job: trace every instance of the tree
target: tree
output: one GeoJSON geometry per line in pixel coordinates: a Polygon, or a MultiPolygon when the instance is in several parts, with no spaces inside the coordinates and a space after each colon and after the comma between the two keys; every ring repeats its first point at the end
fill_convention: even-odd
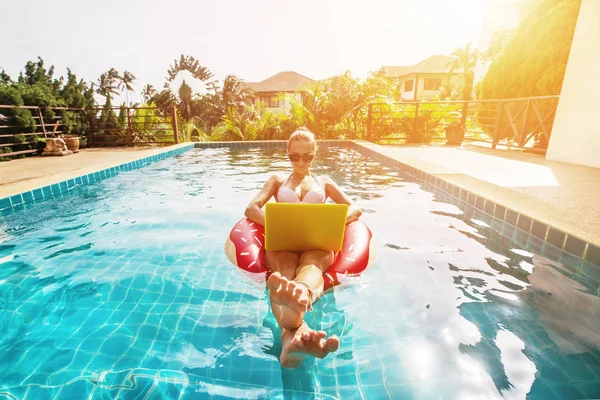
{"type": "Polygon", "coordinates": [[[222,88],[217,88],[217,98],[219,102],[220,109],[224,114],[231,107],[241,110],[246,105],[250,103],[253,95],[251,89],[243,87],[243,81],[238,78],[234,75],[227,75],[223,82],[222,88]]]}
{"type": "Polygon", "coordinates": [[[144,102],[148,102],[157,92],[157,90],[150,84],[146,84],[143,88],[141,93],[144,100],[144,102]]]}
{"type": "Polygon", "coordinates": [[[117,74],[117,78],[119,82],[118,85],[119,89],[124,90],[125,90],[126,98],[126,103],[129,107],[128,94],[131,91],[133,91],[133,87],[132,84],[135,80],[136,78],[132,73],[128,71],[124,71],[122,76],[117,74]]]}
{"type": "Polygon", "coordinates": [[[496,99],[554,95],[559,95],[561,89],[580,6],[580,0],[539,0],[523,2],[521,6],[521,19],[514,31],[510,33],[499,31],[492,42],[497,48],[490,46],[492,62],[486,74],[478,86],[479,99],[496,99]]]}
{"type": "Polygon", "coordinates": [[[196,117],[205,111],[201,108],[207,105],[206,101],[201,101],[199,94],[190,85],[194,83],[185,81],[185,75],[189,75],[190,80],[196,80],[207,86],[215,84],[208,81],[214,75],[205,67],[200,65],[198,61],[194,57],[181,55],[180,60],[175,60],[173,65],[169,68],[167,81],[164,88],[169,91],[170,95],[162,94],[161,99],[165,105],[164,100],[174,101],[179,111],[180,115],[186,122],[196,117]],[[174,83],[177,87],[173,87],[174,83]]]}
{"type": "Polygon", "coordinates": [[[448,64],[449,72],[450,74],[458,69],[462,69],[464,79],[462,99],[465,100],[471,100],[472,96],[471,95],[473,87],[474,70],[478,55],[477,49],[471,49],[471,42],[464,48],[456,48],[452,54],[451,53],[452,59],[448,64]]]}
{"type": "Polygon", "coordinates": [[[104,73],[100,75],[95,92],[104,97],[108,100],[109,102],[113,95],[117,95],[118,93],[115,79],[114,74],[108,73],[104,73]]]}

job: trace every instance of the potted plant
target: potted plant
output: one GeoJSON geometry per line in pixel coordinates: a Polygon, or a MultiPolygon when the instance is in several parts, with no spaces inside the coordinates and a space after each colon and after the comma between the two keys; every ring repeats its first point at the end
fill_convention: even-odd
{"type": "Polygon", "coordinates": [[[71,152],[75,153],[79,152],[80,143],[80,139],[78,135],[74,135],[66,134],[61,136],[64,140],[67,146],[68,150],[73,151],[71,152]]]}
{"type": "Polygon", "coordinates": [[[453,121],[445,126],[446,142],[447,145],[459,145],[462,143],[464,136],[464,127],[460,121],[453,121]]]}

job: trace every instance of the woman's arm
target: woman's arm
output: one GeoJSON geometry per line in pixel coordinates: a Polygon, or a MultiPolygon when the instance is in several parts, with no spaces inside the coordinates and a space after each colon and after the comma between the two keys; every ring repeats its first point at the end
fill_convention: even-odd
{"type": "Polygon", "coordinates": [[[325,190],[328,197],[332,199],[335,203],[342,204],[347,204],[349,205],[346,222],[348,223],[352,222],[356,220],[362,215],[362,211],[342,190],[332,179],[328,177],[324,177],[325,185],[325,190]]]}
{"type": "Polygon", "coordinates": [[[256,195],[254,199],[250,202],[245,211],[245,216],[254,222],[264,226],[264,213],[262,210],[262,208],[269,200],[275,193],[275,190],[279,187],[280,183],[280,177],[277,175],[273,175],[264,185],[260,192],[256,195]]]}

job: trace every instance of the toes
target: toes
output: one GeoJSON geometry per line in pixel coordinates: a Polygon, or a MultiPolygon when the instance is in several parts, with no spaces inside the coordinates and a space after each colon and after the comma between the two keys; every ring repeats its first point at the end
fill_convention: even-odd
{"type": "Polygon", "coordinates": [[[294,290],[293,295],[296,301],[300,304],[304,305],[308,304],[308,292],[306,288],[302,285],[294,282],[294,286],[295,286],[294,290]],[[302,297],[306,292],[306,296],[302,297]]]}
{"type": "Polygon", "coordinates": [[[293,296],[295,299],[299,299],[302,294],[302,290],[301,285],[298,285],[296,284],[293,290],[293,296]]]}
{"type": "Polygon", "coordinates": [[[267,282],[268,285],[270,290],[273,291],[277,290],[281,283],[281,274],[278,272],[274,272],[269,278],[267,282]]]}
{"type": "Polygon", "coordinates": [[[310,340],[314,342],[316,342],[320,340],[320,337],[318,336],[318,332],[314,331],[311,331],[310,334],[310,340]]]}
{"type": "Polygon", "coordinates": [[[333,335],[325,341],[324,347],[325,351],[329,352],[333,352],[337,350],[339,346],[339,340],[337,336],[333,335]]]}
{"type": "Polygon", "coordinates": [[[317,333],[319,338],[325,338],[326,336],[326,332],[321,330],[322,331],[318,331],[317,333]]]}

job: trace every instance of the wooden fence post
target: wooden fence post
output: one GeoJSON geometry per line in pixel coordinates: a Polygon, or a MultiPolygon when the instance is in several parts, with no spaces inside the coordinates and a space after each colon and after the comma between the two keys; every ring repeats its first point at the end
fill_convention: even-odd
{"type": "Polygon", "coordinates": [[[493,135],[492,140],[492,149],[496,149],[496,146],[499,141],[498,134],[499,136],[499,128],[502,112],[503,104],[502,100],[499,100],[498,103],[497,112],[495,118],[495,123],[493,135]]]}
{"type": "Polygon", "coordinates": [[[47,134],[45,128],[45,124],[43,118],[43,116],[40,108],[38,107],[37,106],[37,111],[40,123],[44,137],[45,138],[47,138],[47,134]]]}
{"type": "Polygon", "coordinates": [[[129,141],[132,147],[134,146],[133,130],[132,127],[131,120],[130,109],[131,108],[127,107],[127,116],[126,114],[127,120],[127,127],[129,139],[129,141]]]}
{"type": "Polygon", "coordinates": [[[372,140],[372,103],[369,103],[368,106],[367,128],[367,140],[370,141],[372,140]]]}
{"type": "Polygon", "coordinates": [[[179,143],[178,134],[177,115],[176,108],[174,105],[172,108],[172,122],[174,138],[174,143],[177,144],[179,143]]]}
{"type": "Polygon", "coordinates": [[[413,138],[417,136],[418,135],[417,130],[418,126],[417,128],[418,122],[417,124],[419,114],[419,110],[420,102],[415,104],[415,113],[413,123],[413,138]]]}

